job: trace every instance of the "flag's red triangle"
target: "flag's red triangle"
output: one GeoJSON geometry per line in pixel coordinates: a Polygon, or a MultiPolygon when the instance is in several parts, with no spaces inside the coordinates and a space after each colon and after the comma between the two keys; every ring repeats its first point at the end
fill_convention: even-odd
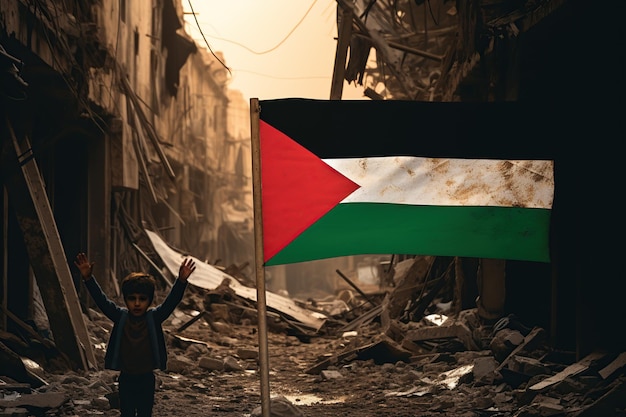
{"type": "Polygon", "coordinates": [[[358,185],[325,163],[320,158],[274,127],[260,120],[260,143],[264,256],[264,262],[272,258],[299,235],[334,207],[347,196],[360,187],[358,185]]]}

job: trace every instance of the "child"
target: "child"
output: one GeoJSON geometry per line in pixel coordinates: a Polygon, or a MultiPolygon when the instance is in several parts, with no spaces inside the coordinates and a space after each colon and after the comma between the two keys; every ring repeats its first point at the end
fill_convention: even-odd
{"type": "Polygon", "coordinates": [[[155,288],[155,279],[148,274],[133,272],[122,281],[122,291],[126,307],[119,307],[105,295],[93,276],[93,264],[84,253],[79,253],[74,262],[79,271],[86,286],[96,304],[107,317],[113,321],[114,325],[110,335],[105,356],[105,369],[120,370],[118,379],[121,417],[151,417],[154,402],[155,384],[154,369],[166,370],[167,352],[162,325],[182,299],[189,277],[195,270],[195,262],[191,259],[182,260],[177,279],[163,303],[154,308],[149,308],[153,301],[155,288]]]}

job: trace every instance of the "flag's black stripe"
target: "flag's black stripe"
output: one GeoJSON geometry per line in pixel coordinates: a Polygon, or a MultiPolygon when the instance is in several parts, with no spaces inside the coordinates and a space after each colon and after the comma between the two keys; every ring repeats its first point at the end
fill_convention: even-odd
{"type": "Polygon", "coordinates": [[[563,143],[564,130],[556,112],[539,106],[513,102],[484,103],[348,100],[316,100],[288,98],[290,99],[260,100],[260,118],[289,136],[321,158],[367,157],[397,155],[439,157],[509,159],[554,159],[558,143],[563,143]]]}

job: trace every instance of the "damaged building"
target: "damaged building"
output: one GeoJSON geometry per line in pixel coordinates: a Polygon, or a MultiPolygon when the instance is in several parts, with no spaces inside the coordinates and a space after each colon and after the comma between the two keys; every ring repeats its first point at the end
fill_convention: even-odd
{"type": "MultiPolygon", "coordinates": [[[[214,55],[199,47],[184,32],[180,1],[146,2],[58,2],[35,0],[0,0],[0,61],[2,65],[2,272],[0,330],[54,343],[72,369],[89,369],[97,365],[84,317],[90,304],[68,262],[79,250],[89,253],[107,292],[119,295],[118,282],[130,270],[149,270],[166,289],[180,254],[193,254],[206,262],[207,289],[219,285],[223,277],[212,264],[236,278],[253,258],[252,214],[249,135],[240,129],[249,109],[240,95],[227,89],[228,74],[221,55],[214,55]],[[43,310],[48,323],[39,323],[43,310]]],[[[536,111],[552,123],[535,129],[555,159],[555,202],[552,216],[551,263],[473,259],[434,259],[395,254],[381,271],[428,280],[431,265],[454,269],[453,281],[433,280],[425,292],[416,291],[412,283],[381,276],[393,288],[380,303],[340,329],[348,332],[376,317],[388,337],[415,355],[428,341],[454,335],[468,351],[478,348],[463,326],[425,332],[412,326],[431,308],[443,284],[455,294],[453,310],[457,316],[478,306],[480,320],[493,325],[513,311],[521,322],[545,329],[551,347],[575,352],[577,360],[598,349],[623,352],[626,345],[621,326],[625,319],[620,290],[621,216],[617,202],[619,172],[614,143],[623,137],[622,106],[613,102],[623,94],[623,48],[613,46],[622,36],[610,17],[620,14],[580,0],[356,1],[337,0],[338,25],[337,52],[330,99],[340,99],[344,80],[362,85],[367,99],[438,101],[520,101],[537,104],[536,111]]],[[[303,339],[313,337],[322,324],[302,310],[312,305],[294,304],[271,294],[270,306],[302,319],[295,327],[303,339]]],[[[276,293],[296,270],[290,264],[277,269],[273,275],[276,293]]],[[[253,290],[233,281],[235,290],[254,299],[253,290]]],[[[534,124],[534,114],[519,114],[519,124],[534,124]]],[[[309,372],[324,371],[329,363],[313,364],[309,372]]],[[[415,119],[415,131],[420,132],[419,115],[400,115],[415,119]]],[[[376,123],[372,120],[348,120],[344,123],[376,123]]],[[[335,357],[335,365],[356,354],[335,357]]],[[[510,131],[501,131],[503,143],[510,139],[510,131]]],[[[490,130],[489,119],[475,122],[490,130]]]]}
{"type": "MultiPolygon", "coordinates": [[[[624,336],[615,330],[625,317],[614,291],[616,271],[601,260],[616,255],[609,230],[621,230],[622,223],[613,206],[600,208],[594,201],[617,187],[615,166],[608,138],[624,135],[623,126],[618,125],[620,106],[612,99],[624,93],[623,34],[617,33],[614,18],[617,10],[604,9],[583,1],[455,1],[437,0],[415,1],[338,1],[338,42],[330,99],[341,99],[342,80],[362,85],[366,96],[374,100],[403,100],[480,102],[515,101],[530,104],[533,110],[519,115],[519,125],[500,133],[505,144],[521,126],[532,126],[531,135],[542,138],[546,151],[555,160],[555,201],[552,213],[551,245],[552,261],[550,265],[508,261],[504,264],[483,259],[485,278],[480,282],[497,317],[504,311],[513,311],[549,330],[554,346],[576,350],[581,356],[599,346],[618,349],[624,348],[624,336]],[[592,141],[579,147],[575,143],[588,140],[592,141]]],[[[416,119],[416,136],[420,133],[419,115],[406,115],[416,119]]],[[[484,130],[490,130],[489,119],[483,121],[484,130]]],[[[475,277],[477,268],[474,264],[471,274],[475,277]]],[[[484,317],[488,319],[491,313],[484,311],[484,317]]],[[[461,135],[464,127],[456,126],[461,135]]]]}
{"type": "Polygon", "coordinates": [[[248,106],[239,93],[228,90],[228,73],[221,55],[214,55],[199,47],[184,31],[181,1],[149,2],[64,2],[3,0],[0,4],[2,83],[2,273],[0,329],[22,332],[25,324],[38,320],[36,328],[49,331],[59,349],[66,353],[73,368],[88,368],[95,363],[80,310],[89,301],[67,262],[79,251],[89,253],[96,263],[95,272],[108,292],[119,295],[118,281],[132,270],[151,271],[165,287],[171,277],[162,276],[162,266],[156,266],[144,228],[157,231],[182,252],[191,253],[214,264],[241,265],[252,257],[252,232],[251,175],[244,161],[250,158],[249,136],[234,130],[228,114],[238,117],[248,106]],[[43,322],[38,311],[47,311],[48,324],[43,322]]]}

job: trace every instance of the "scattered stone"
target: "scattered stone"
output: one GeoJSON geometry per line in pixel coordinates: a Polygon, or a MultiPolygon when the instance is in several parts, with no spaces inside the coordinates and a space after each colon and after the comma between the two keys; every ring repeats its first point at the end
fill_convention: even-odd
{"type": "Polygon", "coordinates": [[[224,370],[229,371],[243,371],[244,369],[239,363],[233,356],[228,356],[224,358],[224,370]]]}
{"type": "Polygon", "coordinates": [[[91,402],[94,407],[100,410],[107,410],[111,408],[110,405],[109,399],[104,396],[100,396],[102,397],[93,398],[91,402]]]}
{"type": "Polygon", "coordinates": [[[472,371],[473,376],[475,381],[481,381],[485,378],[493,382],[494,372],[498,365],[497,361],[492,357],[481,357],[475,359],[473,363],[474,365],[472,371]]]}
{"type": "Polygon", "coordinates": [[[201,368],[206,369],[212,371],[220,371],[224,369],[224,361],[207,356],[203,356],[205,357],[200,358],[199,365],[201,368]]]}
{"type": "Polygon", "coordinates": [[[237,350],[237,356],[238,356],[242,359],[246,360],[247,359],[258,359],[258,352],[257,350],[241,348],[237,350]]]}
{"type": "Polygon", "coordinates": [[[7,408],[3,410],[0,410],[0,417],[29,417],[29,413],[27,409],[23,408],[7,408]]]}
{"type": "Polygon", "coordinates": [[[168,360],[168,371],[180,374],[185,374],[195,367],[197,365],[193,361],[185,357],[180,355],[176,355],[176,356],[168,360]]]}
{"type": "MultiPolygon", "coordinates": [[[[285,397],[284,396],[281,396],[270,399],[270,417],[304,417],[304,414],[285,397]]],[[[251,417],[259,417],[263,415],[262,410],[262,406],[260,406],[251,411],[251,417]]]]}
{"type": "Polygon", "coordinates": [[[496,333],[489,345],[489,347],[493,353],[495,358],[499,362],[501,362],[508,357],[511,352],[524,341],[524,337],[521,332],[505,328],[496,333]]]}
{"type": "Polygon", "coordinates": [[[320,374],[322,379],[326,380],[330,380],[343,379],[344,377],[339,371],[333,370],[322,370],[320,374]]]}

